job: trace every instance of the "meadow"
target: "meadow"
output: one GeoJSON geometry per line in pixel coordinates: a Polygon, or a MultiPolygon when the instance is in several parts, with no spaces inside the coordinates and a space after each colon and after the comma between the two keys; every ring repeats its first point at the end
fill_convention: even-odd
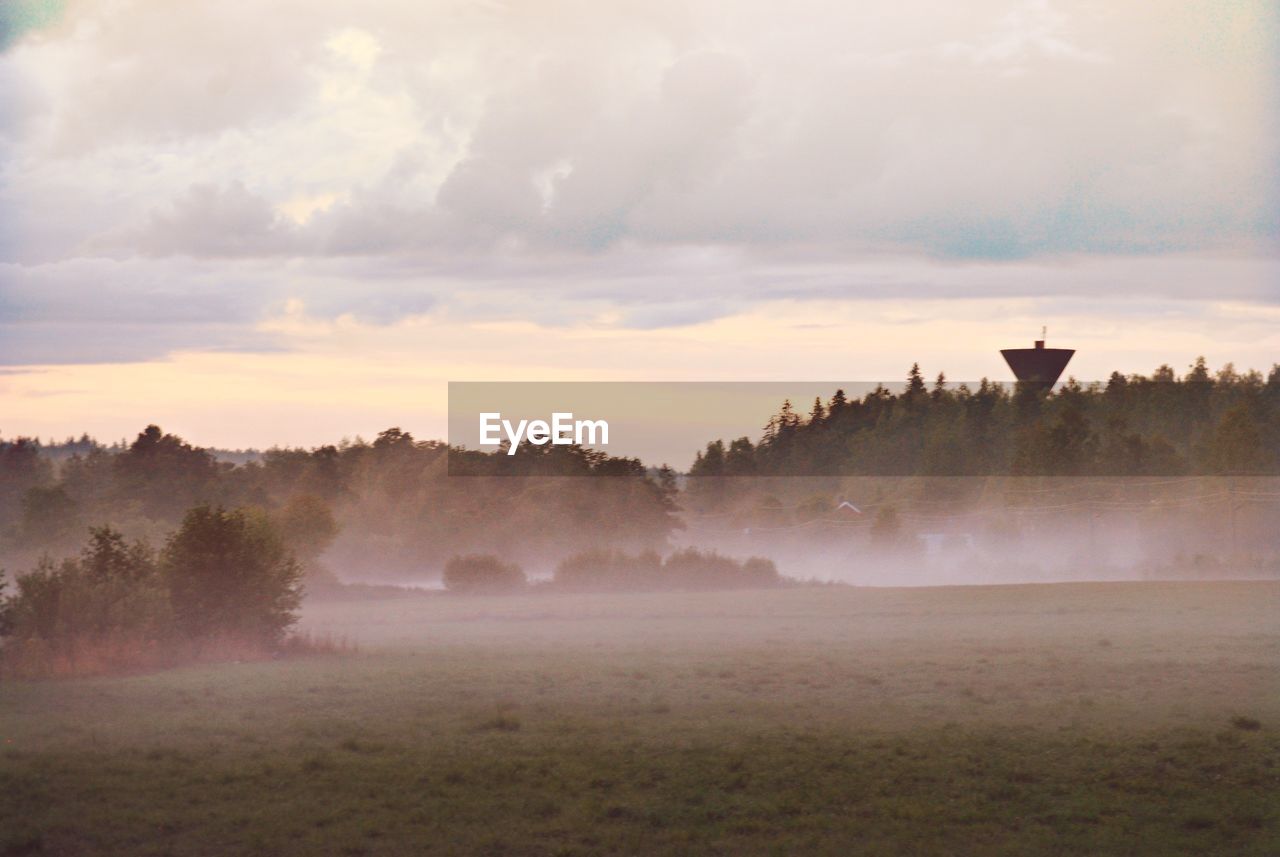
{"type": "Polygon", "coordinates": [[[1157,583],[1153,582],[896,589],[807,586],[775,590],[617,595],[421,596],[307,603],[303,628],[350,639],[360,650],[345,655],[198,666],[136,676],[4,683],[0,694],[0,855],[761,854],[1277,854],[1280,844],[1280,582],[1157,583]]]}

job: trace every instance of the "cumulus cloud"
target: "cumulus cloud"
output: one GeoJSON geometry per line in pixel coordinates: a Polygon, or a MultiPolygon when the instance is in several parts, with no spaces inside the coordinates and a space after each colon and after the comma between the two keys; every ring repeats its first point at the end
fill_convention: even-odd
{"type": "MultiPolygon", "coordinates": [[[[891,0],[854,4],[741,0],[552,0],[540,4],[311,0],[256,3],[221,0],[69,0],[64,14],[7,34],[0,67],[0,195],[0,283],[11,320],[38,311],[76,317],[74,285],[34,292],[39,273],[76,271],[89,284],[132,272],[110,288],[128,305],[157,278],[173,283],[157,300],[220,308],[221,324],[247,326],[294,298],[325,318],[346,314],[380,323],[431,312],[530,318],[544,323],[674,328],[740,312],[760,301],[1000,296],[1042,299],[1108,293],[1129,258],[1135,260],[1128,290],[1174,302],[1206,296],[1191,273],[1212,274],[1215,292],[1271,305],[1280,299],[1256,274],[1273,260],[1280,223],[1280,138],[1272,79],[1279,12],[1263,0],[1212,8],[1189,2],[1158,16],[1141,2],[1074,4],[1044,0],[891,0]]],[[[194,339],[232,348],[236,337],[186,331],[194,339]]],[[[18,361],[30,346],[10,346],[7,359],[18,361]]],[[[138,353],[171,347],[163,336],[138,353]]]]}
{"type": "Polygon", "coordinates": [[[192,186],[170,205],[152,212],[144,226],[103,236],[93,243],[105,248],[116,246],[146,255],[164,256],[181,254],[201,257],[277,255],[295,250],[296,224],[263,198],[251,193],[238,181],[224,187],[202,184],[192,186]]]}

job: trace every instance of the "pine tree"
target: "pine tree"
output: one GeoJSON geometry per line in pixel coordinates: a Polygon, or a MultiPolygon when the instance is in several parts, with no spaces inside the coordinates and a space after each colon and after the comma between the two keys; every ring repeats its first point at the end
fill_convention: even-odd
{"type": "Polygon", "coordinates": [[[913,363],[908,375],[908,386],[907,390],[908,394],[924,393],[925,389],[925,383],[918,363],[913,363]]]}
{"type": "Polygon", "coordinates": [[[830,401],[828,411],[829,416],[833,418],[846,407],[848,403],[845,392],[841,389],[837,389],[830,401]]]}

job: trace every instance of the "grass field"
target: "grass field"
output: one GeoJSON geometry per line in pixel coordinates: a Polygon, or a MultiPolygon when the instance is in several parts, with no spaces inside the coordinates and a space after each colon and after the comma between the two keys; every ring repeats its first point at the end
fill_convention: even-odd
{"type": "Polygon", "coordinates": [[[1101,584],[883,590],[819,587],[753,592],[609,596],[433,597],[308,605],[303,626],[347,636],[362,647],[356,655],[188,668],[136,677],[0,685],[0,854],[215,855],[372,854],[1275,854],[1280,853],[1280,583],[1101,584]]]}

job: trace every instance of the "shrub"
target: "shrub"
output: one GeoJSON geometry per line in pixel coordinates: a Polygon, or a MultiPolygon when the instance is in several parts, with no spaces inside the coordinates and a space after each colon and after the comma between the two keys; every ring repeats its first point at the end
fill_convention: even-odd
{"type": "Polygon", "coordinates": [[[188,510],[179,529],[169,538],[161,557],[161,568],[168,587],[178,629],[191,638],[223,634],[274,644],[297,619],[295,612],[302,599],[301,568],[265,514],[246,509],[231,510],[201,506],[188,510]]]}
{"type": "Polygon", "coordinates": [[[452,557],[446,564],[443,577],[444,586],[451,592],[492,594],[513,592],[523,589],[527,582],[525,575],[518,565],[504,562],[495,555],[466,555],[452,557]]]}
{"type": "Polygon", "coordinates": [[[171,619],[165,591],[157,575],[153,552],[144,542],[127,544],[120,533],[108,527],[90,529],[90,539],[78,559],[67,559],[57,566],[47,557],[39,562],[36,569],[16,579],[17,593],[9,607],[8,628],[14,636],[25,639],[36,638],[59,642],[100,638],[115,633],[152,639],[167,632],[171,619]]]}
{"type": "Polygon", "coordinates": [[[142,652],[155,653],[160,639],[172,629],[172,617],[165,589],[156,572],[153,554],[144,543],[127,544],[118,532],[106,527],[91,530],[90,540],[79,558],[65,559],[58,565],[46,556],[33,571],[18,576],[16,594],[4,604],[4,632],[13,638],[5,647],[5,662],[14,671],[25,674],[67,674],[104,672],[137,660],[142,652]]]}
{"type": "Polygon", "coordinates": [[[617,551],[597,550],[574,555],[563,560],[556,569],[554,580],[556,585],[567,589],[582,590],[720,589],[774,586],[781,580],[776,567],[770,559],[756,557],[741,561],[709,551],[705,552],[690,548],[671,554],[664,562],[653,551],[632,555],[617,551]]]}
{"type": "Polygon", "coordinates": [[[0,634],[8,637],[0,651],[0,674],[30,677],[93,675],[164,667],[185,662],[253,659],[266,656],[337,653],[353,649],[346,641],[304,634],[285,637],[301,595],[298,565],[264,515],[249,510],[191,509],[159,559],[144,542],[127,543],[120,533],[108,527],[93,529],[81,556],[56,563],[46,557],[30,572],[16,577],[16,594],[4,599],[5,585],[0,579],[0,634]]]}
{"type": "Polygon", "coordinates": [[[615,550],[592,550],[570,556],[559,563],[554,574],[554,583],[566,589],[581,590],[640,590],[658,588],[662,585],[663,566],[661,557],[655,552],[647,551],[637,555],[631,555],[615,550]]]}
{"type": "Polygon", "coordinates": [[[772,586],[780,582],[780,576],[774,562],[768,558],[760,557],[752,557],[743,562],[742,573],[744,583],[754,586],[772,586]]]}
{"type": "Polygon", "coordinates": [[[675,553],[667,558],[664,565],[666,577],[674,587],[692,589],[745,588],[777,585],[779,581],[777,570],[772,560],[754,557],[742,562],[709,550],[705,552],[690,548],[675,553]]]}
{"type": "Polygon", "coordinates": [[[314,632],[303,630],[293,632],[282,640],[277,650],[279,654],[291,656],[335,655],[349,655],[358,651],[357,645],[348,638],[327,632],[314,632]]]}
{"type": "Polygon", "coordinates": [[[690,548],[672,554],[665,561],[665,569],[672,584],[680,588],[701,589],[730,588],[743,585],[742,573],[742,564],[732,558],[710,551],[704,552],[690,548]]]}

